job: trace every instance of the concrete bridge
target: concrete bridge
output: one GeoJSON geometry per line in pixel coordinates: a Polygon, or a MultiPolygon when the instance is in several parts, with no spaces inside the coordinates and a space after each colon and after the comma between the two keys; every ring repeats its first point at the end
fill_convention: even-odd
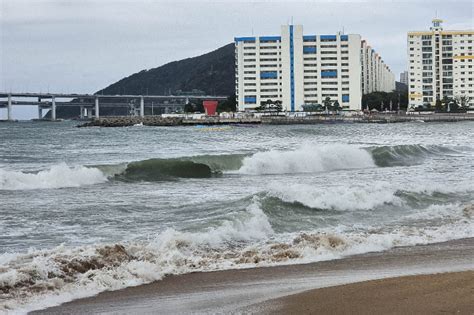
{"type": "Polygon", "coordinates": [[[56,111],[58,107],[67,106],[79,106],[81,111],[77,114],[81,118],[88,117],[98,119],[100,116],[100,107],[126,107],[132,109],[135,114],[141,117],[145,117],[145,107],[170,108],[177,108],[189,103],[192,100],[226,100],[226,96],[179,95],[103,95],[87,94],[65,93],[11,93],[0,92],[0,108],[7,108],[7,120],[12,121],[12,106],[38,106],[38,119],[43,119],[42,109],[51,110],[51,120],[56,120],[56,111]],[[101,100],[109,100],[101,104],[101,100]],[[113,102],[114,99],[121,102],[113,102]],[[176,103],[169,103],[170,100],[176,103]]]}

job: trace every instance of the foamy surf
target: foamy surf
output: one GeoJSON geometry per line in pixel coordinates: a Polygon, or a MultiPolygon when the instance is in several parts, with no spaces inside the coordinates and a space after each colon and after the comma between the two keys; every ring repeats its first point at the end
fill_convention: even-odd
{"type": "Polygon", "coordinates": [[[401,246],[432,243],[474,236],[474,220],[466,215],[461,204],[452,204],[436,207],[431,206],[420,212],[420,220],[435,212],[438,216],[448,220],[446,224],[430,226],[404,226],[402,217],[400,223],[384,227],[366,226],[362,229],[343,225],[311,231],[304,231],[288,233],[277,233],[272,226],[270,217],[262,210],[261,197],[254,196],[245,211],[213,227],[206,228],[199,232],[190,232],[167,229],[148,241],[90,245],[77,247],[60,246],[50,250],[32,250],[27,253],[8,253],[0,256],[0,290],[3,300],[0,305],[0,310],[21,313],[62,303],[70,300],[92,295],[107,290],[115,290],[159,280],[167,275],[194,272],[304,263],[335,259],[350,255],[389,249],[396,246],[401,246]]]}
{"type": "Polygon", "coordinates": [[[397,190],[392,188],[388,183],[381,182],[354,186],[329,186],[324,189],[316,188],[314,186],[303,184],[281,185],[281,183],[271,182],[266,193],[270,196],[278,198],[285,202],[292,203],[299,203],[309,208],[322,209],[344,210],[351,211],[375,209],[378,206],[389,204],[394,205],[401,205],[403,201],[396,194],[397,190]]]}
{"type": "Polygon", "coordinates": [[[61,164],[52,166],[52,167],[46,170],[42,170],[36,173],[29,173],[18,171],[12,171],[0,169],[0,190],[20,190],[43,189],[48,189],[72,187],[78,187],[86,185],[91,185],[106,182],[108,178],[99,169],[80,166],[71,167],[63,163],[61,164]]]}
{"type": "Polygon", "coordinates": [[[251,156],[244,158],[242,166],[237,173],[244,174],[256,175],[269,174],[288,174],[311,173],[343,169],[364,168],[375,167],[375,164],[370,153],[362,148],[350,145],[323,145],[307,144],[297,149],[289,151],[284,151],[274,150],[256,153],[251,156]]]}
{"type": "Polygon", "coordinates": [[[281,174],[297,175],[303,173],[312,173],[329,172],[337,170],[360,169],[365,169],[377,167],[407,166],[419,163],[429,156],[452,154],[457,150],[443,146],[404,145],[394,146],[364,147],[346,144],[320,144],[310,143],[291,150],[273,150],[258,152],[250,154],[203,155],[173,158],[159,158],[108,165],[68,166],[65,162],[35,173],[0,169],[0,190],[54,189],[58,188],[77,187],[103,183],[111,179],[126,181],[140,181],[159,182],[187,178],[209,178],[226,174],[250,175],[281,174]]]}

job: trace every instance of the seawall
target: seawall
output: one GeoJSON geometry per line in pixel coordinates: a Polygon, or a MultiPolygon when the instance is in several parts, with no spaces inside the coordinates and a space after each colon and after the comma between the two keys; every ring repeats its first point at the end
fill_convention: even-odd
{"type": "Polygon", "coordinates": [[[272,116],[232,118],[210,117],[205,117],[201,119],[190,119],[183,117],[172,117],[150,116],[141,117],[135,116],[106,117],[95,120],[80,125],[77,127],[89,127],[93,126],[106,127],[121,127],[142,124],[146,126],[181,126],[204,125],[254,124],[266,124],[277,125],[300,124],[348,123],[397,123],[414,121],[425,122],[445,122],[474,121],[474,114],[458,113],[460,114],[443,113],[438,114],[423,114],[419,115],[393,114],[377,114],[348,116],[338,115],[322,115],[290,116],[280,116],[276,115],[272,116]]]}

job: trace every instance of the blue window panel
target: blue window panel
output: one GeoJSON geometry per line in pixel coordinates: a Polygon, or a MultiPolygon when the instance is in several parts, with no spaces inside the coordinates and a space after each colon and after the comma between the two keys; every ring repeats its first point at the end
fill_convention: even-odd
{"type": "Polygon", "coordinates": [[[294,70],[294,42],[293,44],[294,38],[293,29],[293,25],[290,25],[289,31],[290,39],[290,72],[291,70],[290,83],[291,97],[290,108],[291,112],[295,112],[295,99],[294,94],[295,86],[293,74],[294,70]]]}
{"type": "Polygon", "coordinates": [[[261,78],[277,78],[278,75],[276,71],[267,71],[265,72],[261,72],[260,75],[261,78]]]}
{"type": "Polygon", "coordinates": [[[281,41],[281,36],[263,36],[259,37],[260,42],[273,41],[281,41]]]}
{"type": "Polygon", "coordinates": [[[340,38],[341,41],[348,41],[348,35],[341,35],[340,38]]]}
{"type": "Polygon", "coordinates": [[[349,96],[347,93],[346,95],[342,95],[342,102],[349,102],[349,96]]]}
{"type": "Polygon", "coordinates": [[[256,97],[245,97],[244,100],[245,104],[256,104],[256,97]]]}
{"type": "Polygon", "coordinates": [[[303,53],[306,54],[312,54],[316,53],[316,47],[310,46],[304,46],[303,49],[303,53]]]}
{"type": "Polygon", "coordinates": [[[322,77],[337,77],[337,71],[322,71],[321,74],[322,77]]]}
{"type": "Polygon", "coordinates": [[[322,40],[336,40],[337,38],[337,36],[335,35],[321,35],[320,38],[322,40]]]}
{"type": "Polygon", "coordinates": [[[315,35],[304,35],[303,38],[303,40],[310,41],[316,41],[317,36],[315,35]]]}
{"type": "Polygon", "coordinates": [[[234,38],[235,42],[239,42],[243,41],[245,42],[249,41],[251,42],[255,42],[256,38],[257,37],[236,37],[234,38]]]}

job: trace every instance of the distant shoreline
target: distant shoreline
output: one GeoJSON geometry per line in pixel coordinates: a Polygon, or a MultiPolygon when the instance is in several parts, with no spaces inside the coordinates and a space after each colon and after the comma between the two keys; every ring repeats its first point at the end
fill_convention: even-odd
{"type": "Polygon", "coordinates": [[[321,124],[344,123],[391,123],[414,122],[447,122],[474,121],[474,114],[461,113],[423,114],[387,114],[381,113],[366,115],[321,115],[323,114],[302,115],[305,113],[297,113],[294,115],[266,115],[244,116],[227,117],[211,116],[205,116],[197,119],[188,117],[184,115],[179,115],[164,117],[160,116],[128,117],[106,117],[83,123],[77,127],[121,127],[138,125],[151,126],[184,126],[207,125],[227,125],[250,124],[285,125],[300,124],[321,124]]]}

